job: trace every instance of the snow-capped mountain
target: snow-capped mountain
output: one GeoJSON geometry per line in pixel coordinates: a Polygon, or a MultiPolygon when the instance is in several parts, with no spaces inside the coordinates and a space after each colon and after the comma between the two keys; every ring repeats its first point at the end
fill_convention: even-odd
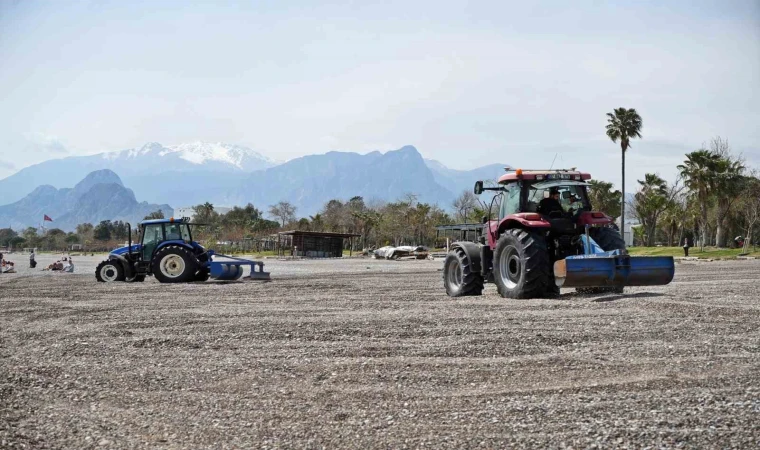
{"type": "Polygon", "coordinates": [[[211,191],[215,190],[226,190],[226,185],[234,182],[252,172],[273,167],[279,164],[247,147],[231,144],[198,142],[167,146],[153,141],[140,147],[86,156],[77,156],[51,160],[28,167],[0,181],[1,203],[6,204],[19,200],[39,185],[51,185],[57,188],[71,187],[79,179],[96,170],[109,169],[119,174],[134,190],[138,197],[147,199],[162,198],[168,192],[182,193],[192,189],[211,191]],[[211,186],[208,182],[209,178],[215,181],[211,186]],[[180,179],[184,182],[177,185],[180,179]]]}
{"type": "Polygon", "coordinates": [[[217,166],[249,172],[268,168],[277,164],[273,161],[248,147],[223,143],[197,142],[169,146],[165,146],[156,142],[150,142],[138,148],[100,154],[103,159],[110,162],[136,160],[147,161],[145,160],[160,161],[163,166],[169,162],[182,162],[204,167],[217,166]]]}

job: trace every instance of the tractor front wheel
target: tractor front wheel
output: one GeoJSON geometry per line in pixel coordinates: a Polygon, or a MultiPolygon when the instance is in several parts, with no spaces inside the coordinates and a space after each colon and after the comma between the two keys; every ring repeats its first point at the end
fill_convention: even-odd
{"type": "Polygon", "coordinates": [[[554,282],[551,265],[545,239],[538,234],[520,229],[512,229],[504,232],[498,242],[494,253],[493,268],[493,276],[500,295],[505,298],[522,299],[541,297],[546,295],[554,296],[556,290],[552,286],[554,282]]]}
{"type": "Polygon", "coordinates": [[[98,282],[106,282],[125,281],[125,273],[121,263],[117,260],[109,259],[98,264],[95,275],[98,282]]]}
{"type": "Polygon", "coordinates": [[[453,297],[482,295],[484,284],[484,280],[481,274],[473,270],[471,262],[462,248],[454,248],[447,256],[444,263],[443,275],[445,288],[448,295],[453,297]]]}
{"type": "Polygon", "coordinates": [[[199,265],[196,257],[190,250],[179,246],[169,245],[158,250],[153,257],[151,262],[153,274],[158,281],[164,283],[177,283],[193,281],[195,276],[199,269],[199,265]]]}

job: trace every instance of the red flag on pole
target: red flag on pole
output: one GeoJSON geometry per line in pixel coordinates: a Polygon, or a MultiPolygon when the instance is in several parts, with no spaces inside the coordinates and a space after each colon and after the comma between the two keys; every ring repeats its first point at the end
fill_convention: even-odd
{"type": "Polygon", "coordinates": [[[44,221],[51,221],[52,223],[53,219],[46,215],[44,215],[44,221]]]}

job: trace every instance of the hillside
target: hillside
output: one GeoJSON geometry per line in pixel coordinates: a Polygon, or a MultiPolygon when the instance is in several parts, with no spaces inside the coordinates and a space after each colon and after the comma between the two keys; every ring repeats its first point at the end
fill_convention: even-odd
{"type": "Polygon", "coordinates": [[[137,222],[150,212],[160,209],[168,216],[174,212],[170,206],[137,201],[133,192],[124,186],[119,176],[109,170],[99,170],[89,174],[72,188],[57,189],[49,185],[40,186],[31,193],[20,200],[11,204],[0,206],[0,224],[16,229],[39,226],[45,214],[55,221],[47,225],[72,232],[78,224],[87,222],[95,224],[103,220],[121,220],[137,222]]]}

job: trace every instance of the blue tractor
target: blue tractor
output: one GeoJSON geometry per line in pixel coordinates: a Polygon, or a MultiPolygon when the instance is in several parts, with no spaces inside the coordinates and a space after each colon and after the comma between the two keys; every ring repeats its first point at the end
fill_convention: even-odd
{"type": "Polygon", "coordinates": [[[127,224],[129,230],[129,242],[127,246],[115,249],[96,268],[96,279],[100,282],[124,281],[129,282],[143,282],[146,276],[152,275],[161,283],[177,283],[197,281],[205,281],[210,278],[220,280],[236,280],[242,278],[245,266],[250,266],[250,275],[248,279],[265,281],[270,279],[269,273],[263,271],[263,262],[247,260],[219,254],[205,248],[193,240],[191,228],[201,224],[191,224],[188,218],[176,219],[165,219],[147,220],[140,223],[141,243],[132,244],[131,225],[127,224]],[[221,257],[225,260],[215,261],[214,257],[221,257]]]}

